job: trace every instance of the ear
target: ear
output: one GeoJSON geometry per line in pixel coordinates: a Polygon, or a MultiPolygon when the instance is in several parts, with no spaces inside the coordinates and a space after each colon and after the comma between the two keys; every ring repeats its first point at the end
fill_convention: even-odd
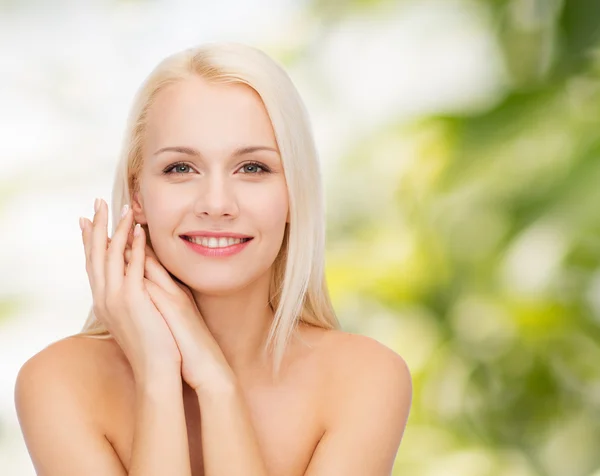
{"type": "Polygon", "coordinates": [[[139,191],[138,191],[133,194],[133,197],[131,203],[131,208],[133,212],[134,217],[134,221],[143,225],[147,225],[147,220],[145,216],[144,210],[143,203],[140,196],[139,191]]]}

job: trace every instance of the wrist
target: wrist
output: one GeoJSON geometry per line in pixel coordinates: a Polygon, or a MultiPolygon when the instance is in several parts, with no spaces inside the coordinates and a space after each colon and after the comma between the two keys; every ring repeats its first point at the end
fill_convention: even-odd
{"type": "Polygon", "coordinates": [[[156,368],[153,370],[149,370],[141,372],[134,372],[134,380],[137,388],[144,391],[151,392],[161,391],[161,389],[167,388],[182,387],[181,373],[178,369],[156,368]]]}
{"type": "Polygon", "coordinates": [[[194,389],[199,399],[204,398],[219,398],[237,392],[239,388],[237,378],[233,372],[229,369],[222,369],[214,372],[210,379],[195,388],[194,389]]]}

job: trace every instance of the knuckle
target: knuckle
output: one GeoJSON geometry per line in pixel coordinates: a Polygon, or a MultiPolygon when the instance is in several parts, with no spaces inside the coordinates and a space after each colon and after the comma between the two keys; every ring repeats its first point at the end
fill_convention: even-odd
{"type": "Polygon", "coordinates": [[[105,263],[106,263],[113,260],[117,257],[119,253],[118,252],[115,248],[114,246],[109,246],[106,253],[105,254],[105,263]]]}
{"type": "Polygon", "coordinates": [[[115,253],[115,247],[114,243],[107,243],[107,246],[105,256],[107,258],[115,253]]]}

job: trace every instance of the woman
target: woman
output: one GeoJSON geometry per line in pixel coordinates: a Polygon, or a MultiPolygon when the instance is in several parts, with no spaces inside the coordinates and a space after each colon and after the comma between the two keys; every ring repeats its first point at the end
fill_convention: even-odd
{"type": "Polygon", "coordinates": [[[172,55],[160,63],[142,85],[131,112],[112,197],[113,227],[111,238],[107,237],[108,207],[104,200],[96,200],[93,221],[81,218],[82,236],[94,306],[81,333],[55,342],[28,360],[18,374],[14,400],[25,441],[37,472],[43,476],[92,475],[333,476],[389,475],[406,425],[412,393],[410,374],[402,357],[373,339],[341,331],[324,280],[324,215],[318,159],[303,103],[284,69],[258,49],[234,43],[211,43],[172,55]]]}

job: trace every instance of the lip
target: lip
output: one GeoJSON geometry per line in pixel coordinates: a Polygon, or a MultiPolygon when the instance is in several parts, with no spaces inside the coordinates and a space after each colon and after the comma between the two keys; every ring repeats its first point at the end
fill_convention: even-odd
{"type": "Polygon", "coordinates": [[[243,238],[254,238],[251,236],[237,233],[221,231],[199,231],[192,231],[181,234],[180,233],[180,237],[188,236],[191,237],[203,236],[204,237],[220,237],[243,238]]]}
{"type": "MultiPolygon", "coordinates": [[[[193,251],[204,256],[215,257],[225,257],[237,254],[243,250],[252,240],[252,238],[248,241],[221,248],[209,248],[189,241],[182,237],[181,238],[184,243],[193,251]]],[[[221,234],[216,236],[226,237],[228,234],[221,234]]],[[[210,236],[208,235],[196,235],[199,236],[210,236]]],[[[195,235],[187,235],[190,236],[197,236],[195,235]]]]}

